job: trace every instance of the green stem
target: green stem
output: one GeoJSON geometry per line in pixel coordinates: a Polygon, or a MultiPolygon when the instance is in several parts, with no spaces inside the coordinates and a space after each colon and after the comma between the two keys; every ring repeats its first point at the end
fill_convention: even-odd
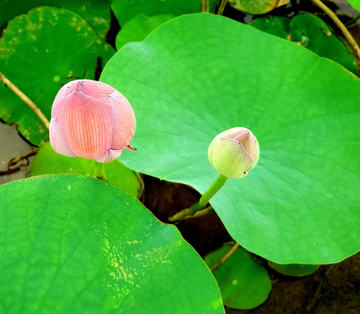
{"type": "Polygon", "coordinates": [[[219,176],[208,189],[202,196],[199,201],[193,205],[189,208],[185,209],[173,216],[169,218],[169,222],[174,222],[182,219],[187,216],[191,216],[195,214],[197,212],[205,208],[205,207],[209,201],[219,190],[225,183],[228,178],[220,174],[219,176]]]}
{"type": "Polygon", "coordinates": [[[107,183],[108,182],[107,179],[104,168],[104,163],[100,163],[95,160],[94,161],[94,173],[97,178],[102,180],[107,183]]]}
{"type": "Polygon", "coordinates": [[[217,262],[211,267],[210,268],[211,271],[215,270],[218,267],[226,261],[236,250],[239,246],[238,242],[237,244],[236,242],[233,247],[217,262]]]}
{"type": "Polygon", "coordinates": [[[50,123],[49,121],[37,106],[21,91],[7,78],[0,71],[0,81],[1,81],[8,87],[22,100],[34,111],[44,124],[47,128],[48,129],[49,129],[50,123]]]}
{"type": "Polygon", "coordinates": [[[354,52],[356,59],[359,64],[360,61],[360,49],[357,43],[354,39],[353,37],[344,25],[336,15],[333,11],[332,11],[320,0],[312,0],[315,4],[327,14],[341,30],[344,36],[352,48],[354,52]]]}
{"type": "Polygon", "coordinates": [[[217,15],[222,15],[226,6],[226,5],[228,1],[229,0],[221,0],[220,5],[218,10],[217,15]]]}
{"type": "Polygon", "coordinates": [[[208,13],[209,11],[209,0],[202,0],[201,3],[201,12],[205,12],[208,13]]]}
{"type": "Polygon", "coordinates": [[[356,23],[356,21],[360,18],[360,14],[357,15],[357,16],[344,24],[347,28],[349,28],[353,25],[352,24],[356,23]]]}
{"type": "Polygon", "coordinates": [[[210,204],[209,206],[201,210],[196,212],[193,216],[185,216],[184,219],[195,218],[206,215],[214,211],[213,207],[210,204]]]}

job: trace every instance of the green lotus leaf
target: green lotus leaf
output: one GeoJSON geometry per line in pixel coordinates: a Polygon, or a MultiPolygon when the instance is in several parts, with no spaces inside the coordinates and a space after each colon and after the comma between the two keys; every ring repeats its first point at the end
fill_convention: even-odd
{"type": "Polygon", "coordinates": [[[348,1],[352,7],[359,11],[360,11],[360,0],[350,0],[348,1]]]}
{"type": "Polygon", "coordinates": [[[16,16],[27,13],[31,9],[41,6],[52,6],[65,8],[73,11],[82,16],[101,37],[105,37],[106,34],[110,27],[110,5],[109,0],[87,0],[83,1],[61,0],[21,0],[21,4],[19,3],[14,4],[14,1],[4,0],[0,0],[0,30],[2,30],[6,23],[7,23],[16,16]]]}
{"type": "Polygon", "coordinates": [[[162,224],[138,201],[129,195],[97,179],[76,175],[48,175],[10,182],[0,187],[1,208],[0,213],[1,231],[0,236],[0,270],[2,274],[0,281],[0,313],[85,313],[89,314],[110,313],[195,313],[224,313],[219,291],[215,281],[209,270],[195,251],[182,237],[174,226],[162,224]]]}
{"type": "Polygon", "coordinates": [[[317,271],[319,267],[319,265],[314,265],[294,264],[279,264],[271,262],[269,262],[269,266],[273,269],[279,273],[287,276],[300,277],[310,275],[317,271]]]}
{"type": "Polygon", "coordinates": [[[137,41],[141,41],[145,39],[154,29],[167,21],[175,17],[175,15],[170,14],[166,14],[149,17],[143,14],[140,14],[128,22],[123,26],[119,32],[116,37],[116,49],[118,50],[124,45],[129,42],[137,41]]]}
{"type": "MultiPolygon", "coordinates": [[[[244,249],[238,247],[225,262],[213,270],[213,274],[216,279],[219,286],[224,304],[228,307],[239,309],[251,309],[256,307],[265,302],[272,288],[272,284],[269,276],[265,268],[259,263],[253,260],[249,253],[244,249]]],[[[217,263],[221,258],[227,254],[232,247],[231,245],[225,245],[209,254],[205,257],[205,261],[208,266],[211,267],[217,263]]]]}
{"type": "Polygon", "coordinates": [[[310,14],[300,14],[292,18],[290,25],[290,35],[291,41],[302,43],[304,43],[304,46],[319,55],[319,56],[328,58],[343,65],[345,67],[350,71],[357,75],[358,73],[358,69],[356,59],[350,48],[349,48],[338,38],[334,35],[328,25],[320,18],[310,14]]]}
{"type": "MultiPolygon", "coordinates": [[[[149,17],[158,15],[167,14],[171,14],[177,16],[185,14],[200,12],[201,6],[201,0],[134,0],[130,1],[126,0],[112,0],[111,7],[116,17],[121,25],[125,25],[129,21],[140,14],[144,14],[149,17]]],[[[217,0],[209,0],[209,7],[210,11],[211,11],[217,0]]]]}
{"type": "MultiPolygon", "coordinates": [[[[29,11],[28,14],[17,17],[10,21],[0,41],[0,71],[25,94],[30,98],[45,115],[49,120],[52,103],[59,89],[70,80],[83,78],[94,79],[97,67],[101,62],[102,66],[110,59],[114,52],[113,48],[100,38],[86,21],[79,15],[66,9],[60,9],[52,7],[40,7],[29,11]]],[[[30,142],[37,146],[48,137],[48,131],[36,114],[16,95],[8,88],[0,83],[0,117],[8,123],[16,124],[20,133],[30,142]]]]}
{"type": "Polygon", "coordinates": [[[218,175],[207,160],[207,149],[214,137],[225,130],[238,126],[247,127],[253,132],[260,144],[260,161],[245,178],[228,180],[210,202],[233,238],[246,249],[277,263],[322,264],[338,262],[360,250],[360,213],[358,206],[360,199],[360,165],[358,161],[360,130],[360,79],[335,62],[322,58],[302,47],[224,17],[199,13],[175,18],[157,28],[142,43],[130,43],[122,47],[105,67],[100,79],[124,93],[134,107],[138,125],[133,144],[138,149],[135,155],[124,152],[120,160],[131,169],[170,181],[191,185],[201,193],[205,192],[218,175]]]}
{"type": "Polygon", "coordinates": [[[290,1],[288,0],[258,0],[252,1],[254,0],[229,0],[229,4],[236,9],[250,14],[263,14],[268,12],[276,8],[277,7],[284,5],[290,1]]]}
{"type": "Polygon", "coordinates": [[[358,69],[355,57],[350,48],[349,48],[338,38],[334,35],[328,25],[320,18],[310,14],[300,14],[291,19],[284,17],[261,17],[251,22],[250,25],[256,28],[279,37],[290,40],[314,52],[320,56],[328,58],[342,65],[350,71],[357,75],[358,73],[358,69]]]}
{"type": "MultiPolygon", "coordinates": [[[[95,177],[95,161],[82,158],[74,158],[61,155],[55,152],[52,148],[49,142],[46,142],[37,153],[32,163],[30,171],[30,176],[35,176],[47,174],[62,174],[69,173],[78,174],[95,177]]],[[[141,185],[139,177],[136,173],[120,163],[117,159],[109,163],[104,163],[104,170],[108,183],[126,192],[134,197],[138,197],[141,189],[141,185]]]]}
{"type": "Polygon", "coordinates": [[[261,17],[257,18],[248,24],[258,29],[281,38],[286,39],[290,33],[290,24],[291,20],[290,19],[286,17],[272,16],[268,15],[270,16],[261,17]]]}

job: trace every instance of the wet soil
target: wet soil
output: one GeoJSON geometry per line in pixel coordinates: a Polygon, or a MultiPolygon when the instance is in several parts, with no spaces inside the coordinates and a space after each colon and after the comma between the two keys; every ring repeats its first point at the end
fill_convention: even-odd
{"type": "MultiPolygon", "coordinates": [[[[323,265],[313,274],[309,276],[298,278],[283,276],[272,270],[267,265],[266,260],[255,256],[268,270],[273,284],[272,290],[267,301],[257,308],[250,310],[242,310],[226,309],[226,314],[238,314],[242,313],[257,314],[288,314],[292,313],[341,314],[360,314],[360,252],[337,264],[323,265]]],[[[168,218],[184,208],[188,207],[197,201],[200,196],[195,190],[187,186],[160,180],[149,176],[144,176],[145,189],[142,200],[146,207],[162,222],[167,222],[168,218]]],[[[184,237],[197,251],[203,257],[209,252],[218,248],[224,243],[232,240],[216,213],[213,212],[205,216],[184,220],[176,225],[184,237]]]]}

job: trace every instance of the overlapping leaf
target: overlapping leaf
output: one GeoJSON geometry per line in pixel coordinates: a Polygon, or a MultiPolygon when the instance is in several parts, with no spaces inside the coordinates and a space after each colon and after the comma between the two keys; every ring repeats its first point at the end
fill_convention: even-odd
{"type": "Polygon", "coordinates": [[[236,9],[251,14],[263,14],[268,12],[276,8],[284,5],[290,1],[288,0],[259,0],[255,1],[249,0],[229,0],[229,4],[236,9]]]}
{"type": "Polygon", "coordinates": [[[169,20],[175,17],[175,15],[169,14],[163,14],[150,17],[143,14],[140,14],[131,20],[123,26],[119,32],[116,37],[116,46],[117,50],[121,48],[124,45],[129,42],[137,41],[141,41],[146,38],[147,35],[157,27],[169,20]]]}
{"type": "MultiPolygon", "coordinates": [[[[80,157],[78,158],[66,157],[55,152],[52,148],[49,142],[46,142],[41,148],[36,155],[31,165],[30,176],[35,176],[47,174],[66,174],[64,173],[80,174],[88,176],[95,176],[95,165],[96,161],[84,159],[80,157]]],[[[140,195],[141,185],[139,176],[133,171],[123,165],[117,160],[112,162],[103,164],[106,178],[108,183],[126,192],[136,198],[140,195]]]]}
{"type": "MultiPolygon", "coordinates": [[[[269,276],[265,268],[259,263],[252,259],[252,258],[248,252],[242,248],[237,248],[223,263],[213,270],[213,273],[218,283],[220,289],[224,304],[229,307],[237,309],[251,309],[257,307],[267,299],[272,287],[272,284],[269,276]]],[[[214,265],[230,251],[232,245],[225,245],[210,254],[205,257],[205,261],[210,268],[214,265]]]]}
{"type": "MultiPolygon", "coordinates": [[[[147,35],[151,33],[156,27],[175,17],[183,14],[196,13],[201,11],[201,0],[152,0],[136,0],[130,2],[126,0],[114,0],[111,6],[114,13],[122,27],[116,38],[116,48],[119,49],[125,44],[129,42],[138,41],[145,39],[147,35]]],[[[216,0],[209,0],[209,9],[211,12],[215,5],[216,0]]]]}
{"type": "Polygon", "coordinates": [[[278,272],[278,273],[289,276],[298,277],[306,276],[314,273],[319,267],[319,265],[314,265],[294,264],[279,264],[271,262],[269,262],[269,266],[278,272]]]}
{"type": "Polygon", "coordinates": [[[258,29],[273,35],[280,37],[287,40],[290,33],[290,24],[291,20],[287,17],[275,16],[268,15],[268,16],[261,17],[254,20],[248,24],[258,29]]]}
{"type": "Polygon", "coordinates": [[[207,14],[193,14],[176,18],[159,27],[141,43],[132,43],[125,46],[112,58],[105,68],[101,80],[112,85],[122,92],[133,105],[138,123],[137,131],[133,143],[138,149],[136,154],[123,154],[121,160],[132,169],[164,179],[191,185],[203,193],[218,176],[207,160],[207,146],[217,134],[232,127],[241,126],[250,128],[259,141],[261,154],[259,163],[246,177],[238,180],[230,179],[213,199],[211,203],[233,238],[248,250],[278,263],[320,264],[337,262],[360,250],[360,213],[358,209],[360,190],[360,165],[358,161],[360,130],[360,80],[341,66],[291,43],[226,18],[207,14]]]}
{"type": "Polygon", "coordinates": [[[109,0],[87,0],[83,1],[61,0],[23,0],[14,4],[14,1],[4,0],[0,0],[0,30],[12,19],[17,16],[26,13],[31,9],[41,6],[52,6],[65,8],[73,11],[82,16],[100,36],[105,37],[106,33],[110,27],[110,5],[109,0]]]}
{"type": "Polygon", "coordinates": [[[350,3],[352,7],[359,11],[360,11],[360,1],[358,0],[349,0],[348,2],[350,3]]]}
{"type": "Polygon", "coordinates": [[[341,64],[356,75],[358,74],[358,69],[355,57],[350,48],[345,45],[345,43],[335,36],[327,24],[317,16],[309,14],[298,14],[290,20],[290,18],[273,16],[259,18],[250,23],[253,26],[261,30],[292,41],[314,52],[320,56],[328,58],[341,64]]]}
{"type": "MultiPolygon", "coordinates": [[[[149,17],[162,14],[171,14],[177,16],[185,14],[200,12],[201,6],[201,0],[134,0],[130,1],[126,0],[112,0],[111,7],[120,24],[121,25],[125,25],[129,21],[138,15],[143,14],[149,17]]],[[[209,9],[211,10],[215,4],[216,0],[209,0],[209,9]]]]}

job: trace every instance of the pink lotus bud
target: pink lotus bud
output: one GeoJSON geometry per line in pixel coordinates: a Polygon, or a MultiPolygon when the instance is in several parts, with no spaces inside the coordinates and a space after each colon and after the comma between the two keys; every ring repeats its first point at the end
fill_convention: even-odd
{"type": "Polygon", "coordinates": [[[241,127],[236,127],[225,131],[216,136],[208,147],[208,157],[211,165],[221,174],[229,178],[240,178],[244,176],[252,169],[256,166],[260,156],[259,144],[256,138],[249,129],[241,127]]]}
{"type": "Polygon", "coordinates": [[[94,159],[100,162],[109,162],[117,159],[120,155],[123,149],[137,150],[129,145],[135,133],[136,123],[134,112],[128,100],[119,92],[112,87],[104,83],[90,80],[76,80],[68,83],[62,87],[55,98],[52,108],[50,126],[50,142],[53,149],[60,154],[71,157],[82,157],[88,159],[94,159]]]}

